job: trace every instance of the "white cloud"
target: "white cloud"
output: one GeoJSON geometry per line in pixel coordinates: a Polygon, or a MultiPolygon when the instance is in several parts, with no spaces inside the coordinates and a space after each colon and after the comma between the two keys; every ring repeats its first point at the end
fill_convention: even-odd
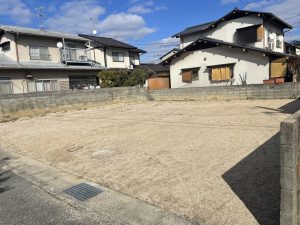
{"type": "Polygon", "coordinates": [[[68,32],[75,33],[91,33],[93,27],[93,23],[90,18],[92,18],[96,24],[99,23],[99,17],[105,13],[105,8],[99,5],[96,1],[92,0],[84,0],[78,1],[74,0],[65,3],[60,6],[55,14],[51,17],[46,20],[46,28],[68,32]]]}
{"type": "Polygon", "coordinates": [[[116,13],[109,15],[104,19],[100,21],[100,16],[103,16],[105,13],[105,8],[99,5],[98,1],[94,0],[72,0],[61,5],[58,9],[56,13],[51,17],[46,20],[46,28],[54,30],[59,30],[72,33],[91,33],[93,29],[93,20],[99,35],[116,37],[114,36],[120,36],[121,39],[140,39],[151,33],[155,32],[155,29],[147,27],[145,21],[141,16],[133,14],[125,13],[116,13]],[[92,22],[90,18],[93,18],[92,22]]]}
{"type": "Polygon", "coordinates": [[[173,38],[169,37],[170,38],[165,38],[158,41],[153,42],[141,48],[147,51],[147,54],[146,54],[142,56],[142,60],[145,62],[153,63],[157,63],[160,61],[159,58],[171,50],[178,47],[179,43],[179,41],[177,38],[173,38]]]}
{"type": "Polygon", "coordinates": [[[111,36],[118,35],[123,39],[127,39],[129,38],[136,39],[140,39],[151,33],[155,32],[155,29],[153,28],[146,27],[145,21],[144,20],[141,16],[132,14],[124,13],[119,13],[117,14],[113,14],[109,16],[103,21],[101,22],[99,26],[100,34],[101,36],[101,33],[107,36],[111,36]]]}
{"type": "Polygon", "coordinates": [[[221,5],[230,4],[239,2],[239,0],[221,0],[221,5]]]}
{"type": "Polygon", "coordinates": [[[6,16],[8,17],[15,22],[21,24],[28,24],[32,21],[33,15],[28,6],[21,0],[1,0],[0,5],[0,15],[6,16]]]}
{"type": "Polygon", "coordinates": [[[135,1],[130,3],[134,5],[128,9],[128,13],[139,14],[145,14],[152,13],[152,12],[165,10],[168,9],[164,6],[160,5],[155,5],[157,4],[153,1],[146,1],[142,3],[138,3],[139,1],[132,0],[135,1]],[[138,4],[133,4],[136,3],[138,4]]]}

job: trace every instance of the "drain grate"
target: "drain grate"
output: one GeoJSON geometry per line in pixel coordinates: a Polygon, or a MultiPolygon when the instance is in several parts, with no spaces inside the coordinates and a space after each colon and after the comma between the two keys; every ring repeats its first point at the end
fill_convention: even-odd
{"type": "Polygon", "coordinates": [[[65,193],[71,196],[80,201],[84,201],[90,198],[94,197],[103,192],[104,191],[100,189],[85,183],[81,183],[81,184],[76,185],[69,188],[63,191],[65,193]]]}

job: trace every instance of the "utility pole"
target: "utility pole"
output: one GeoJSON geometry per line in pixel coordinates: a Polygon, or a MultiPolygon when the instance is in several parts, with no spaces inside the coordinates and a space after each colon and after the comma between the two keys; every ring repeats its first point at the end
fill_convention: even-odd
{"type": "Polygon", "coordinates": [[[43,9],[44,11],[45,7],[39,7],[37,8],[36,9],[38,19],[39,17],[40,25],[40,30],[43,31],[45,30],[44,25],[44,18],[43,9]]]}

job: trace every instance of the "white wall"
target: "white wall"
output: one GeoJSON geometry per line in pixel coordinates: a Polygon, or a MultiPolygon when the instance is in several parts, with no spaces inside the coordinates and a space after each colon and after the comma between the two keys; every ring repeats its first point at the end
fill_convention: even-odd
{"type": "Polygon", "coordinates": [[[5,55],[13,60],[17,61],[16,44],[15,39],[15,35],[7,33],[5,33],[1,39],[0,42],[1,44],[5,42],[10,41],[10,51],[4,52],[0,52],[4,54],[5,54],[5,55]]]}
{"type": "MultiPolygon", "coordinates": [[[[216,39],[221,40],[232,43],[234,42],[234,34],[236,33],[236,29],[256,25],[263,24],[263,20],[262,18],[257,16],[252,15],[250,16],[243,17],[229,21],[225,21],[217,26],[217,27],[211,30],[205,32],[188,35],[181,38],[181,48],[183,48],[195,41],[200,37],[207,37],[216,39]]],[[[263,42],[262,41],[260,42],[253,43],[252,46],[257,47],[263,47],[263,42]]]]}
{"type": "Polygon", "coordinates": [[[235,63],[234,69],[234,73],[235,85],[241,84],[239,76],[247,73],[247,84],[262,84],[264,79],[269,79],[269,58],[262,55],[262,53],[252,52],[253,51],[244,52],[240,49],[230,49],[224,46],[225,47],[218,47],[214,48],[206,49],[202,51],[186,52],[176,59],[172,60],[170,67],[171,79],[171,88],[196,87],[200,87],[216,85],[228,85],[228,82],[224,83],[211,83],[209,79],[209,75],[210,71],[206,66],[211,66],[223,64],[235,63]],[[182,82],[181,69],[194,68],[196,67],[200,67],[199,74],[199,80],[191,82],[191,84],[182,82]]]}

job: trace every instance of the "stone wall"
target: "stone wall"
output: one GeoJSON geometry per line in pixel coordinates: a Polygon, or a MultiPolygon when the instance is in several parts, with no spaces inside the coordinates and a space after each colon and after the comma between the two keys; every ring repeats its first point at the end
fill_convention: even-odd
{"type": "Polygon", "coordinates": [[[281,140],[280,161],[281,168],[280,172],[281,192],[281,202],[280,225],[298,225],[300,221],[299,216],[300,215],[299,210],[300,210],[299,203],[299,199],[297,194],[299,186],[298,185],[299,180],[298,176],[299,160],[299,155],[300,121],[300,111],[281,123],[281,140]]]}

